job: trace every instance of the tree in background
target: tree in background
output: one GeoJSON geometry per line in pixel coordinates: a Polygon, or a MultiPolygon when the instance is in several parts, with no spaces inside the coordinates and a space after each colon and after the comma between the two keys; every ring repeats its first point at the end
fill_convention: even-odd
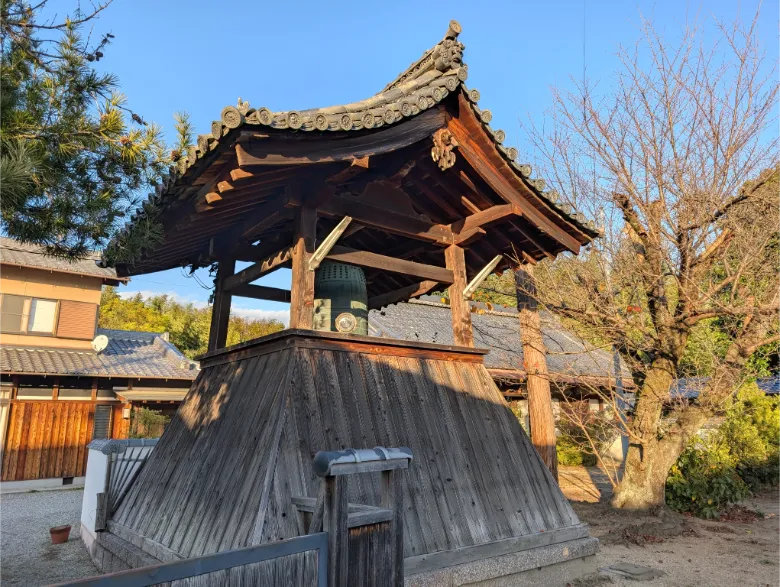
{"type": "Polygon", "coordinates": [[[599,95],[586,82],[573,93],[555,93],[551,125],[529,129],[545,173],[582,210],[603,219],[605,236],[584,254],[539,264],[536,271],[540,302],[597,345],[618,350],[631,367],[638,390],[631,419],[624,421],[630,441],[624,476],[614,493],[614,506],[642,509],[664,505],[664,487],[671,467],[704,423],[724,407],[746,377],[758,351],[778,345],[778,250],[778,185],[776,115],[778,88],[775,69],[767,66],[755,35],[757,16],[751,24],[720,25],[717,44],[706,46],[697,28],[686,28],[679,43],[669,43],[645,20],[642,37],[634,48],[621,50],[622,65],[612,91],[599,95]],[[680,373],[707,375],[695,402],[671,402],[670,389],[680,373]],[[690,343],[696,343],[702,352],[692,355],[690,343]]]}
{"type": "MultiPolygon", "coordinates": [[[[170,342],[190,359],[207,351],[212,308],[197,308],[192,304],[182,304],[165,295],[160,295],[143,298],[140,294],[128,299],[121,298],[114,287],[105,287],[102,293],[99,320],[99,327],[108,329],[129,330],[152,332],[169,332],[170,342]]],[[[254,320],[232,315],[229,322],[227,344],[231,345],[263,336],[283,329],[284,325],[276,320],[254,320]]]]}
{"type": "MultiPolygon", "coordinates": [[[[104,2],[85,12],[79,9],[61,21],[44,20],[42,16],[48,0],[30,4],[22,0],[0,0],[0,41],[2,53],[0,131],[2,138],[0,163],[2,210],[2,227],[6,234],[23,242],[43,245],[50,254],[81,258],[91,249],[100,249],[139,202],[138,195],[159,179],[170,161],[159,126],[148,123],[127,107],[126,99],[118,90],[118,79],[113,74],[97,72],[92,65],[101,60],[113,36],[109,32],[94,42],[84,30],[111,2],[104,2]]],[[[125,246],[131,252],[159,238],[159,227],[151,220],[143,231],[125,246]]]]}

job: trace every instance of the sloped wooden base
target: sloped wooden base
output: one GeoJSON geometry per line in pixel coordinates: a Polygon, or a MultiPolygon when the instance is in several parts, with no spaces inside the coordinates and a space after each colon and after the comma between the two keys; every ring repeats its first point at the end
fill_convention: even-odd
{"type": "MultiPolygon", "coordinates": [[[[201,373],[137,479],[112,519],[180,556],[189,557],[297,536],[302,528],[292,497],[316,497],[321,482],[311,470],[315,451],[382,446],[410,446],[415,459],[403,476],[405,558],[416,569],[432,568],[434,559],[444,566],[463,563],[455,554],[465,552],[485,557],[583,539],[586,533],[482,364],[481,350],[308,331],[289,330],[204,356],[201,373]]],[[[370,475],[350,477],[349,502],[379,505],[379,482],[370,475]]]]}

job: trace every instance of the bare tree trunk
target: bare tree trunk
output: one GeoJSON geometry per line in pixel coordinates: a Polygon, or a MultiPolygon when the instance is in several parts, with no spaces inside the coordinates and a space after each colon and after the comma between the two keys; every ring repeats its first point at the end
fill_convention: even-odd
{"type": "Polygon", "coordinates": [[[515,272],[516,291],[525,369],[527,376],[526,382],[532,443],[557,482],[558,475],[555,426],[546,356],[541,329],[540,317],[537,308],[535,283],[532,266],[526,265],[517,268],[515,272]]]}
{"type": "Polygon", "coordinates": [[[628,450],[623,477],[615,490],[612,502],[615,507],[634,509],[648,509],[665,505],[665,484],[669,469],[679,455],[664,454],[663,446],[658,437],[658,430],[664,404],[669,400],[671,384],[674,380],[675,369],[671,361],[660,359],[655,361],[648,370],[644,383],[639,393],[631,429],[632,439],[628,450]]]}

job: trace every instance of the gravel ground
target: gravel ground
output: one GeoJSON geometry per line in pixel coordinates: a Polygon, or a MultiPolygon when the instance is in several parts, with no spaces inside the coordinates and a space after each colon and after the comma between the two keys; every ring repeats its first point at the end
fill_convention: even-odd
{"type": "Polygon", "coordinates": [[[80,538],[80,515],[83,490],[73,489],[7,494],[0,495],[0,580],[3,585],[17,585],[32,586],[45,585],[100,574],[93,564],[80,538]],[[48,528],[65,524],[72,524],[69,542],[59,545],[51,545],[48,528]]]}

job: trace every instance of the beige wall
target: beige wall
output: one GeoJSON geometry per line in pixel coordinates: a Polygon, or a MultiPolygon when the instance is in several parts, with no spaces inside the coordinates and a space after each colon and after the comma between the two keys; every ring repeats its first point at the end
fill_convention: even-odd
{"type": "MultiPolygon", "coordinates": [[[[98,277],[83,276],[2,264],[0,268],[0,293],[34,297],[85,302],[99,305],[102,289],[102,279],[98,277]]],[[[1,344],[39,346],[55,346],[59,348],[91,349],[91,341],[42,336],[2,333],[0,337],[1,344]]]]}

